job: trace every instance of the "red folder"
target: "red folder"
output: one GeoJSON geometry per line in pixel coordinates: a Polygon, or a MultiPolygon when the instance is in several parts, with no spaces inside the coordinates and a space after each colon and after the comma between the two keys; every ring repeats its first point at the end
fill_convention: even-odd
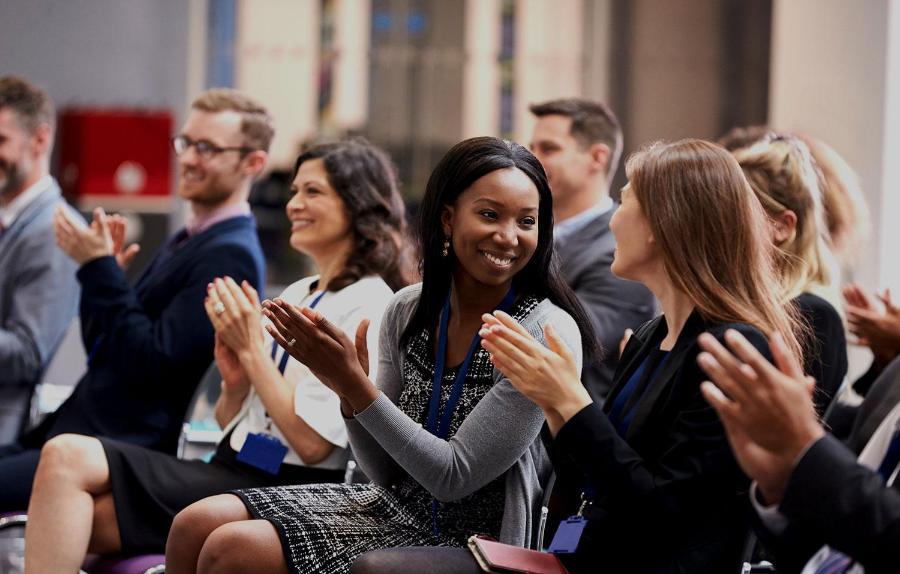
{"type": "Polygon", "coordinates": [[[566,569],[555,555],[501,543],[475,534],[468,539],[468,546],[482,570],[491,573],[544,574],[568,574],[566,569]]]}

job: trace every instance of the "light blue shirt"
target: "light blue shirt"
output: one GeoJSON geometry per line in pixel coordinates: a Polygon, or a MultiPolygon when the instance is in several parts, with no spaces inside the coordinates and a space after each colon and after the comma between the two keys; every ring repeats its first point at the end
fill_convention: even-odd
{"type": "Polygon", "coordinates": [[[592,207],[564,220],[554,223],[554,241],[563,241],[576,233],[582,229],[591,221],[612,210],[615,205],[611,197],[606,196],[592,207]]]}

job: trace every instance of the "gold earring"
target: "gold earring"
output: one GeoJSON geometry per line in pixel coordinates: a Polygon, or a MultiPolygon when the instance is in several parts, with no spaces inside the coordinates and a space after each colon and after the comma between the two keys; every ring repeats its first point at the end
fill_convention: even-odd
{"type": "Polygon", "coordinates": [[[443,248],[441,254],[442,257],[448,257],[449,253],[450,243],[450,237],[445,235],[445,239],[443,243],[443,248]]]}

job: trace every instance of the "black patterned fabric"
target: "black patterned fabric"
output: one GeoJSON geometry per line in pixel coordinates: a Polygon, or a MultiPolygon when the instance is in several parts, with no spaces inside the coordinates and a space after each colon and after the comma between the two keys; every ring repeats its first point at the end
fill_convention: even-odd
{"type": "MultiPolygon", "coordinates": [[[[353,560],[366,551],[399,546],[464,546],[468,537],[475,532],[499,536],[504,507],[505,475],[500,476],[471,495],[455,501],[438,505],[437,518],[438,534],[432,531],[432,496],[408,474],[389,490],[374,484],[338,484],[304,485],[235,491],[255,518],[268,520],[278,529],[289,570],[301,574],[336,574],[348,572],[353,560]]],[[[411,340],[407,349],[404,373],[404,389],[396,405],[408,416],[424,425],[427,419],[434,367],[432,338],[426,330],[411,340]]],[[[480,347],[470,365],[456,412],[450,424],[450,437],[454,434],[467,416],[493,385],[493,368],[487,353],[480,347]]],[[[522,298],[509,312],[520,323],[540,302],[533,298],[522,298]]],[[[454,368],[444,372],[439,410],[442,415],[458,370],[454,368]]]]}

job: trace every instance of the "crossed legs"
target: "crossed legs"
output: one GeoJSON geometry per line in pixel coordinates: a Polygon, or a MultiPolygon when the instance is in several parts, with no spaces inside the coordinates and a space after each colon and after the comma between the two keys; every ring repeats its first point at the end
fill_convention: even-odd
{"type": "Polygon", "coordinates": [[[121,544],[111,489],[108,463],[101,443],[95,438],[65,433],[48,441],[42,449],[28,510],[29,519],[26,528],[26,573],[33,574],[67,572],[77,572],[89,551],[103,554],[119,551],[121,544]]]}
{"type": "Polygon", "coordinates": [[[274,526],[266,520],[253,520],[240,498],[230,494],[224,494],[207,498],[189,506],[175,517],[167,542],[166,553],[166,571],[170,574],[261,572],[271,574],[288,574],[281,543],[274,526]]]}

